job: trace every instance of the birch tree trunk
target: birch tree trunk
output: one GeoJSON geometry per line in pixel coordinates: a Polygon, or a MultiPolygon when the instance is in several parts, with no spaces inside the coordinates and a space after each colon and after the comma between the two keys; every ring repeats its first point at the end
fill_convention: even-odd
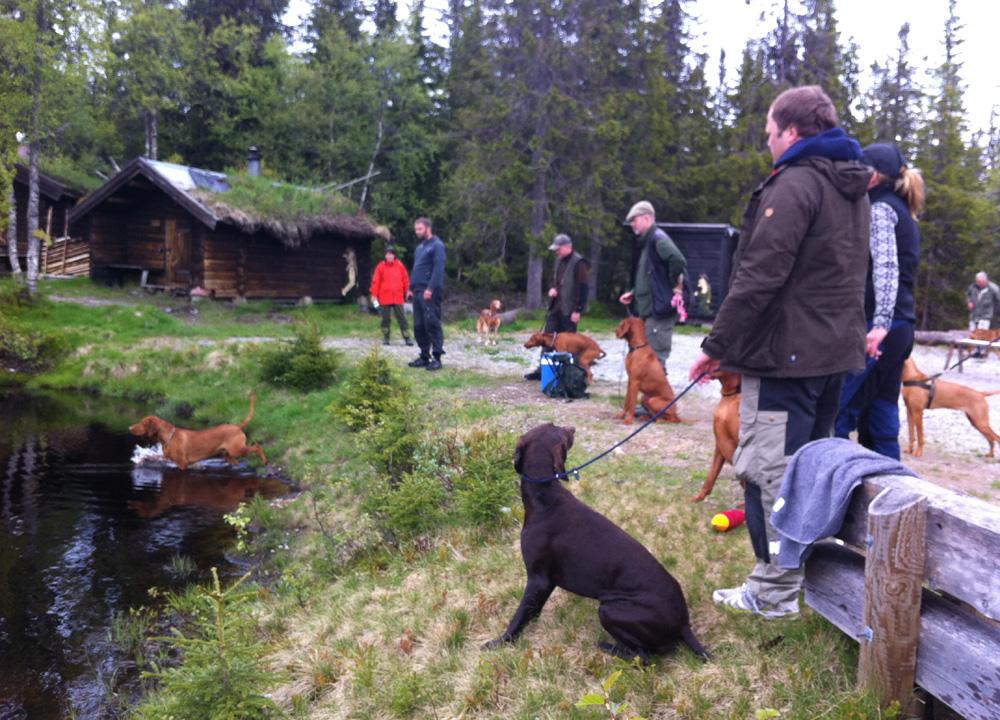
{"type": "Polygon", "coordinates": [[[158,160],[158,130],[157,117],[154,112],[149,111],[145,112],[146,158],[153,160],[158,160]]]}
{"type": "Polygon", "coordinates": [[[12,189],[10,196],[9,220],[7,230],[7,250],[11,268],[11,272],[15,282],[19,284],[22,280],[22,272],[18,256],[17,239],[17,216],[16,199],[14,191],[12,189]]]}
{"type": "Polygon", "coordinates": [[[37,233],[39,221],[38,193],[41,120],[42,84],[42,64],[43,60],[42,39],[46,31],[45,0],[38,0],[36,7],[36,36],[34,52],[34,63],[32,85],[29,169],[29,183],[26,221],[27,241],[27,266],[26,271],[27,289],[30,296],[36,295],[39,271],[40,249],[40,239],[37,233]]]}

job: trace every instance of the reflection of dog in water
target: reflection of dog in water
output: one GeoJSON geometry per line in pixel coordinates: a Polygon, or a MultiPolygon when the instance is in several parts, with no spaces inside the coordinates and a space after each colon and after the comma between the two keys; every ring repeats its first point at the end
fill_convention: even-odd
{"type": "Polygon", "coordinates": [[[141,518],[155,518],[176,507],[190,506],[205,507],[227,512],[234,510],[242,502],[257,493],[261,486],[261,479],[254,477],[207,477],[203,474],[196,475],[173,468],[164,468],[159,490],[155,495],[139,499],[129,500],[127,504],[141,518]]]}
{"type": "Polygon", "coordinates": [[[241,424],[224,424],[201,430],[195,430],[180,428],[165,420],[156,416],[147,416],[129,428],[130,432],[136,436],[153,438],[162,444],[164,456],[183,470],[192,464],[212,457],[221,456],[233,464],[237,464],[238,459],[250,453],[256,453],[263,464],[267,465],[267,460],[259,444],[248,445],[244,431],[253,417],[255,404],[255,393],[251,393],[249,414],[241,424]]]}

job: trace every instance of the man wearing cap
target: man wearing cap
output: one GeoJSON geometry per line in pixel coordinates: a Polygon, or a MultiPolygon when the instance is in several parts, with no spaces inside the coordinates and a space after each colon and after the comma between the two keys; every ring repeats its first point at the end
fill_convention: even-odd
{"type": "MultiPolygon", "coordinates": [[[[570,236],[561,233],[556,236],[548,249],[556,253],[551,286],[548,292],[549,305],[544,332],[551,333],[576,332],[581,315],[585,310],[589,292],[589,263],[578,253],[574,251],[570,236]]],[[[539,367],[523,376],[528,380],[539,380],[542,374],[539,367]]]]}
{"type": "Polygon", "coordinates": [[[625,219],[637,237],[641,247],[633,288],[622,295],[619,299],[624,306],[634,304],[634,311],[644,322],[649,344],[666,371],[666,363],[671,351],[673,329],[677,319],[677,309],[682,296],[683,278],[686,267],[686,259],[668,235],[656,225],[654,207],[647,201],[639,201],[629,211],[625,219]]]}
{"type": "Polygon", "coordinates": [[[984,329],[989,329],[996,308],[1000,301],[1000,289],[996,284],[989,281],[986,273],[981,271],[975,275],[975,282],[967,288],[967,306],[970,312],[969,330],[984,329]]]}
{"type": "Polygon", "coordinates": [[[806,443],[832,435],[845,373],[864,367],[866,332],[864,305],[871,218],[867,191],[873,170],[861,163],[861,146],[840,128],[832,100],[817,86],[801,86],[781,92],[770,107],[766,120],[767,141],[774,167],[753,193],[744,214],[744,225],[732,264],[730,288],[689,375],[707,381],[707,374],[720,368],[742,373],[739,444],[733,458],[734,471],[744,486],[747,525],[756,563],[743,585],[714,591],[715,604],[769,618],[796,616],[799,612],[798,595],[804,575],[803,568],[778,565],[781,538],[769,519],[784,506],[778,502],[784,472],[792,455],[806,443]]]}

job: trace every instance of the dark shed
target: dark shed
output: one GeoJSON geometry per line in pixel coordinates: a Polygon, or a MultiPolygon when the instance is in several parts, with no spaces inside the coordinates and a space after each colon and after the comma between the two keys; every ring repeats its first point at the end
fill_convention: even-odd
{"type": "Polygon", "coordinates": [[[685,256],[687,263],[686,294],[685,302],[690,316],[696,319],[712,319],[728,293],[732,257],[739,237],[738,230],[727,224],[702,224],[658,222],[657,226],[667,233],[685,256]],[[704,289],[707,282],[709,293],[707,297],[704,289]]]}
{"type": "MultiPolygon", "coordinates": [[[[70,211],[84,191],[52,176],[39,171],[39,212],[38,225],[41,230],[48,231],[52,239],[63,237],[69,235],[69,219],[70,211]]],[[[22,271],[25,267],[27,251],[27,215],[29,180],[29,167],[17,163],[13,186],[17,215],[17,245],[22,271]]]]}
{"type": "Polygon", "coordinates": [[[302,217],[294,222],[269,220],[251,212],[228,206],[224,200],[230,184],[225,174],[176,164],[137,158],[100,188],[82,199],[69,216],[75,231],[89,241],[92,277],[100,277],[132,270],[141,272],[149,284],[185,291],[200,287],[219,298],[298,298],[339,299],[358,292],[358,283],[365,284],[370,273],[370,244],[375,237],[388,237],[388,232],[360,213],[302,217]]]}

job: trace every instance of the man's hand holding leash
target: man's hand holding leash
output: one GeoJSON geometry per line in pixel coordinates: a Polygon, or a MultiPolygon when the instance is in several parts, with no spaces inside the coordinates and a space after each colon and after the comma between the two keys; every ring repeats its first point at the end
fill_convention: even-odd
{"type": "Polygon", "coordinates": [[[703,352],[701,352],[689,372],[689,379],[703,385],[711,380],[710,375],[720,368],[721,362],[719,359],[712,358],[703,352]]]}

